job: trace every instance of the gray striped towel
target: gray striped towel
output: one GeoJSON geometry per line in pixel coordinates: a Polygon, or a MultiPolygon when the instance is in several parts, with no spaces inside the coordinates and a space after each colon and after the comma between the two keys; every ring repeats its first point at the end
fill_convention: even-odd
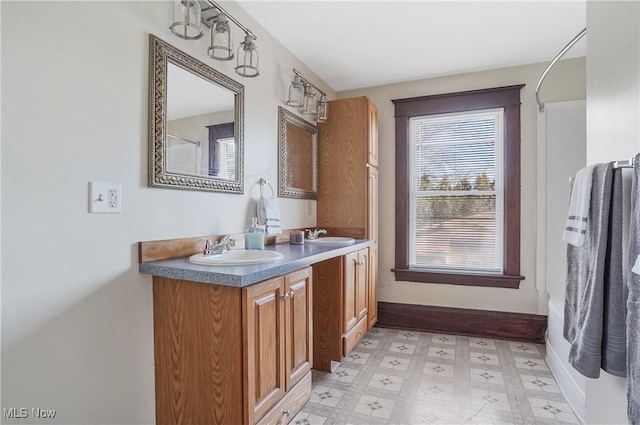
{"type": "Polygon", "coordinates": [[[591,165],[578,171],[573,181],[568,217],[565,230],[563,233],[562,240],[572,245],[579,247],[584,244],[590,205],[594,165],[591,165]]]}

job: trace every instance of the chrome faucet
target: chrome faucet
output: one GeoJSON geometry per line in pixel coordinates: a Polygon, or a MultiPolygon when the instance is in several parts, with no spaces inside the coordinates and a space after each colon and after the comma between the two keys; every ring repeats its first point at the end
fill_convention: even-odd
{"type": "Polygon", "coordinates": [[[235,246],[235,240],[229,235],[225,235],[227,236],[222,237],[220,241],[216,244],[215,244],[210,240],[206,238],[200,238],[201,241],[205,241],[204,255],[218,255],[224,253],[228,251],[230,246],[235,246]]]}
{"type": "Polygon", "coordinates": [[[305,229],[306,233],[307,231],[308,233],[307,239],[312,240],[316,239],[318,238],[320,234],[327,234],[327,231],[324,229],[318,228],[314,230],[313,231],[309,229],[305,229]]]}

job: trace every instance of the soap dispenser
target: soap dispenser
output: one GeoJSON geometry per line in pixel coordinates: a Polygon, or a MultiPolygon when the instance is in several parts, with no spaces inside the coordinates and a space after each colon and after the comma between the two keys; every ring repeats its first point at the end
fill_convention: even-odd
{"type": "Polygon", "coordinates": [[[263,229],[258,226],[257,221],[257,217],[253,217],[251,227],[246,231],[245,236],[245,249],[254,249],[263,250],[264,248],[265,234],[263,229]]]}

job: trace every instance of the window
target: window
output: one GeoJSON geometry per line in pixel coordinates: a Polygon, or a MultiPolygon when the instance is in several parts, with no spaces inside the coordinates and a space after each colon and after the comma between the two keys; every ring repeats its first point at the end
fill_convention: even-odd
{"type": "Polygon", "coordinates": [[[396,268],[396,279],[422,282],[517,288],[523,278],[520,274],[520,92],[522,86],[507,87],[441,95],[395,100],[396,114],[396,268]]]}
{"type": "Polygon", "coordinates": [[[235,148],[236,146],[234,137],[230,137],[226,138],[220,138],[216,140],[217,146],[217,154],[218,176],[222,178],[233,179],[235,175],[235,169],[236,159],[235,148]]]}

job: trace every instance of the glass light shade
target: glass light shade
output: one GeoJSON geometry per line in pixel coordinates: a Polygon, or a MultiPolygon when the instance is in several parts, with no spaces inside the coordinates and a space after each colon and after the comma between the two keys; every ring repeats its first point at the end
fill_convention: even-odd
{"type": "Polygon", "coordinates": [[[201,30],[201,6],[197,0],[179,0],[174,2],[173,7],[173,23],[170,27],[173,34],[180,38],[185,39],[192,40],[201,38],[203,34],[201,30]]]}
{"type": "Polygon", "coordinates": [[[317,100],[314,88],[310,86],[305,86],[305,95],[303,108],[301,112],[305,114],[313,115],[317,113],[317,100]]]}
{"type": "Polygon", "coordinates": [[[303,107],[303,88],[300,79],[300,77],[296,75],[294,79],[289,88],[289,95],[288,99],[286,103],[288,106],[299,107],[303,107]]]}
{"type": "Polygon", "coordinates": [[[320,98],[317,103],[317,115],[316,120],[319,122],[326,122],[328,118],[328,107],[326,99],[326,95],[323,94],[320,98]]]}
{"type": "Polygon", "coordinates": [[[211,37],[210,46],[208,50],[208,54],[211,58],[225,61],[232,60],[234,56],[232,45],[232,40],[231,33],[227,18],[222,12],[219,15],[215,17],[211,27],[211,37]]]}
{"type": "Polygon", "coordinates": [[[244,40],[238,49],[237,56],[237,65],[235,70],[238,75],[245,77],[257,77],[259,74],[258,64],[259,60],[257,49],[251,37],[247,34],[244,40]]]}

